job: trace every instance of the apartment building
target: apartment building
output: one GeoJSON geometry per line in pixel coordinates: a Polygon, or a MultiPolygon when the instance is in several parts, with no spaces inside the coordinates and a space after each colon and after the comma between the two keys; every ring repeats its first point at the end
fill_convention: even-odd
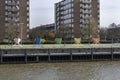
{"type": "Polygon", "coordinates": [[[7,29],[12,26],[15,25],[13,26],[19,27],[19,37],[23,39],[27,39],[29,37],[28,33],[29,29],[29,0],[0,0],[0,39],[3,39],[8,37],[7,32],[8,32],[7,29]],[[11,25],[12,24],[14,25],[11,25]]]}
{"type": "Polygon", "coordinates": [[[77,37],[77,38],[81,37],[81,30],[85,25],[86,27],[86,21],[88,17],[93,17],[96,22],[97,22],[97,26],[99,27],[99,25],[100,21],[99,23],[100,16],[99,18],[100,13],[99,9],[100,5],[98,4],[100,4],[99,0],[63,0],[55,4],[55,20],[56,30],[59,29],[60,26],[64,24],[65,25],[69,27],[71,27],[72,31],[71,29],[71,38],[73,38],[77,37]]]}
{"type": "Polygon", "coordinates": [[[41,26],[45,27],[46,30],[44,31],[49,32],[55,32],[55,24],[53,23],[50,24],[42,25],[41,26]]]}

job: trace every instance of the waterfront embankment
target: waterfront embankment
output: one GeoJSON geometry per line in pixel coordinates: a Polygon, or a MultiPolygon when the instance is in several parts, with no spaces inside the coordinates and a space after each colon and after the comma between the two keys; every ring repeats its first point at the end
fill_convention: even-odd
{"type": "Polygon", "coordinates": [[[47,45],[32,45],[35,47],[25,47],[24,45],[22,46],[14,46],[7,48],[8,47],[4,48],[1,48],[0,51],[0,63],[23,63],[40,62],[63,62],[68,61],[66,62],[79,61],[96,61],[100,60],[98,61],[109,60],[120,60],[120,49],[119,45],[110,45],[112,46],[108,45],[104,45],[104,46],[99,44],[93,45],[88,45],[90,46],[84,45],[76,45],[72,44],[74,45],[69,46],[71,45],[55,45],[47,47],[49,46],[47,45]]]}

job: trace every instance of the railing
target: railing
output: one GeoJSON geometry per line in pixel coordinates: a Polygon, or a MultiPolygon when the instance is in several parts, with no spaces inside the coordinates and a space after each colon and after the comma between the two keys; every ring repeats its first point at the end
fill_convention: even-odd
{"type": "Polygon", "coordinates": [[[11,11],[17,12],[19,10],[16,8],[9,8],[6,10],[11,11]]]}
{"type": "Polygon", "coordinates": [[[6,4],[11,5],[16,5],[16,2],[9,2],[6,4]]]}

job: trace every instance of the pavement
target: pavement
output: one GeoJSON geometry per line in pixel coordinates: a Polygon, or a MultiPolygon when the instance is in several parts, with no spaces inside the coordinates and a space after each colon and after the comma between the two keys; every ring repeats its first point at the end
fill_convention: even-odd
{"type": "Polygon", "coordinates": [[[98,47],[102,48],[103,46],[103,48],[107,47],[105,48],[110,47],[120,47],[120,43],[116,43],[114,44],[45,44],[35,45],[37,44],[29,45],[0,45],[0,49],[17,49],[21,48],[19,49],[24,48],[22,49],[26,48],[24,49],[29,48],[33,48],[31,49],[36,48],[42,48],[40,49],[47,48],[87,48],[91,47],[98,48],[98,47]]]}

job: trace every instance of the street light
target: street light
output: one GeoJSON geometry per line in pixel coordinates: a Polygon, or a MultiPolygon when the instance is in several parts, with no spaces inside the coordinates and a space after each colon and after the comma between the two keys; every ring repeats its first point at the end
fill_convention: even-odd
{"type": "Polygon", "coordinates": [[[19,23],[20,31],[20,33],[21,43],[22,45],[22,25],[25,23],[19,23]]]}
{"type": "MultiPolygon", "coordinates": [[[[21,43],[22,45],[22,27],[24,23],[18,23],[20,31],[20,33],[21,43]]],[[[17,5],[15,6],[18,11],[19,11],[19,6],[17,5]]],[[[16,3],[17,3],[17,2],[16,1],[16,3]]]]}

